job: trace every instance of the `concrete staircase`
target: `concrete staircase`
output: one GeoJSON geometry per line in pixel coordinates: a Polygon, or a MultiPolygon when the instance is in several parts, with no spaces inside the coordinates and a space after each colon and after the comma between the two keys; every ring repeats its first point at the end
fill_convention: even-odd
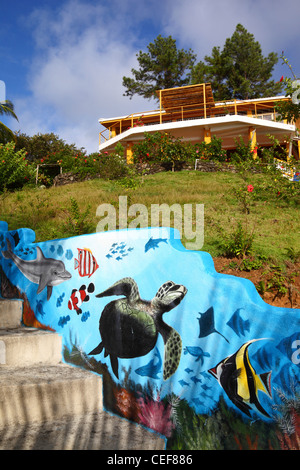
{"type": "Polygon", "coordinates": [[[99,375],[62,363],[62,338],[56,333],[22,326],[22,301],[0,299],[0,450],[164,450],[166,441],[153,432],[103,410],[102,393],[102,379],[99,375]]]}

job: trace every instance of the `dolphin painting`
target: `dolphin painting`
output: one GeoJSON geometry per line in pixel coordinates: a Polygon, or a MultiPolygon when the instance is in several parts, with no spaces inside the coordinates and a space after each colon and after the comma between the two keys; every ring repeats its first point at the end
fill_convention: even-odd
{"type": "Polygon", "coordinates": [[[153,359],[147,364],[135,370],[135,371],[138,375],[151,377],[151,378],[155,379],[159,379],[158,373],[161,371],[162,361],[161,355],[160,354],[158,348],[156,348],[154,356],[157,358],[157,362],[155,364],[155,359],[153,359]]]}
{"type": "Polygon", "coordinates": [[[36,247],[37,255],[36,260],[23,260],[13,253],[10,241],[7,238],[7,250],[2,252],[3,257],[7,259],[11,259],[26,278],[32,282],[38,284],[37,294],[43,291],[46,286],[47,288],[47,301],[51,297],[53,286],[57,285],[71,278],[71,274],[67,271],[66,271],[64,263],[60,260],[44,257],[42,250],[38,246],[36,247]]]}
{"type": "Polygon", "coordinates": [[[145,246],[145,252],[149,251],[151,249],[155,250],[155,248],[159,248],[159,243],[163,242],[166,243],[167,243],[167,239],[157,238],[159,239],[153,239],[153,237],[151,237],[148,241],[145,246]]]}

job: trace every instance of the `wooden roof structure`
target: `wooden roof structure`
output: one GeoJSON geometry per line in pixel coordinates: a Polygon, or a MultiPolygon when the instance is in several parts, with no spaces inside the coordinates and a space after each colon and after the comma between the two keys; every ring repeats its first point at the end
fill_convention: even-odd
{"type": "Polygon", "coordinates": [[[160,101],[161,108],[168,112],[175,111],[182,107],[189,108],[191,109],[195,106],[199,108],[199,105],[208,108],[214,107],[215,104],[211,87],[211,83],[202,83],[204,84],[199,84],[181,87],[172,88],[168,89],[158,90],[156,92],[160,101]]]}

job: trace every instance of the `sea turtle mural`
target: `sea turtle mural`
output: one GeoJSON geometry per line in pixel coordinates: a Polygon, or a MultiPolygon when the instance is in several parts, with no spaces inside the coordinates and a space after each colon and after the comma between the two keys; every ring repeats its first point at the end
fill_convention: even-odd
{"type": "Polygon", "coordinates": [[[182,345],[180,335],[171,327],[163,321],[162,315],[177,306],[185,296],[187,289],[183,286],[170,281],[163,284],[159,289],[152,301],[146,301],[140,298],[138,287],[135,281],[131,278],[124,278],[117,282],[109,288],[95,297],[99,298],[114,295],[125,295],[122,299],[111,301],[104,309],[100,317],[99,328],[102,340],[98,346],[88,354],[100,354],[104,348],[105,356],[109,355],[114,374],[118,379],[118,358],[130,358],[147,355],[156,345],[158,334],[162,336],[165,346],[163,380],[167,380],[176,370],[180,360],[182,345]]]}

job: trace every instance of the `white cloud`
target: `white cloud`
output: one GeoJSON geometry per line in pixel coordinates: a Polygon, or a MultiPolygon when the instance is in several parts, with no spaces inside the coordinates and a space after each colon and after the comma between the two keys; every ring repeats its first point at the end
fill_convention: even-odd
{"type": "Polygon", "coordinates": [[[271,0],[172,0],[169,19],[165,27],[167,32],[195,51],[199,60],[203,59],[206,54],[210,55],[213,47],[218,46],[223,47],[226,38],[231,37],[237,24],[241,23],[255,38],[261,44],[264,56],[273,51],[279,54],[284,50],[287,55],[293,58],[300,68],[298,47],[300,6],[299,0],[271,0]]]}
{"type": "Polygon", "coordinates": [[[98,134],[101,129],[97,119],[101,117],[108,117],[146,110],[154,107],[154,103],[150,104],[141,98],[130,100],[123,96],[122,76],[130,74],[131,67],[136,67],[136,48],[132,34],[126,23],[118,21],[120,10],[116,16],[111,16],[103,6],[92,5],[76,0],[72,0],[64,4],[58,11],[42,10],[35,10],[28,21],[34,27],[33,32],[37,47],[37,54],[31,66],[28,81],[32,96],[28,99],[16,102],[22,131],[31,135],[37,132],[55,132],[65,140],[84,147],[89,151],[96,151],[98,147],[98,134]]]}

